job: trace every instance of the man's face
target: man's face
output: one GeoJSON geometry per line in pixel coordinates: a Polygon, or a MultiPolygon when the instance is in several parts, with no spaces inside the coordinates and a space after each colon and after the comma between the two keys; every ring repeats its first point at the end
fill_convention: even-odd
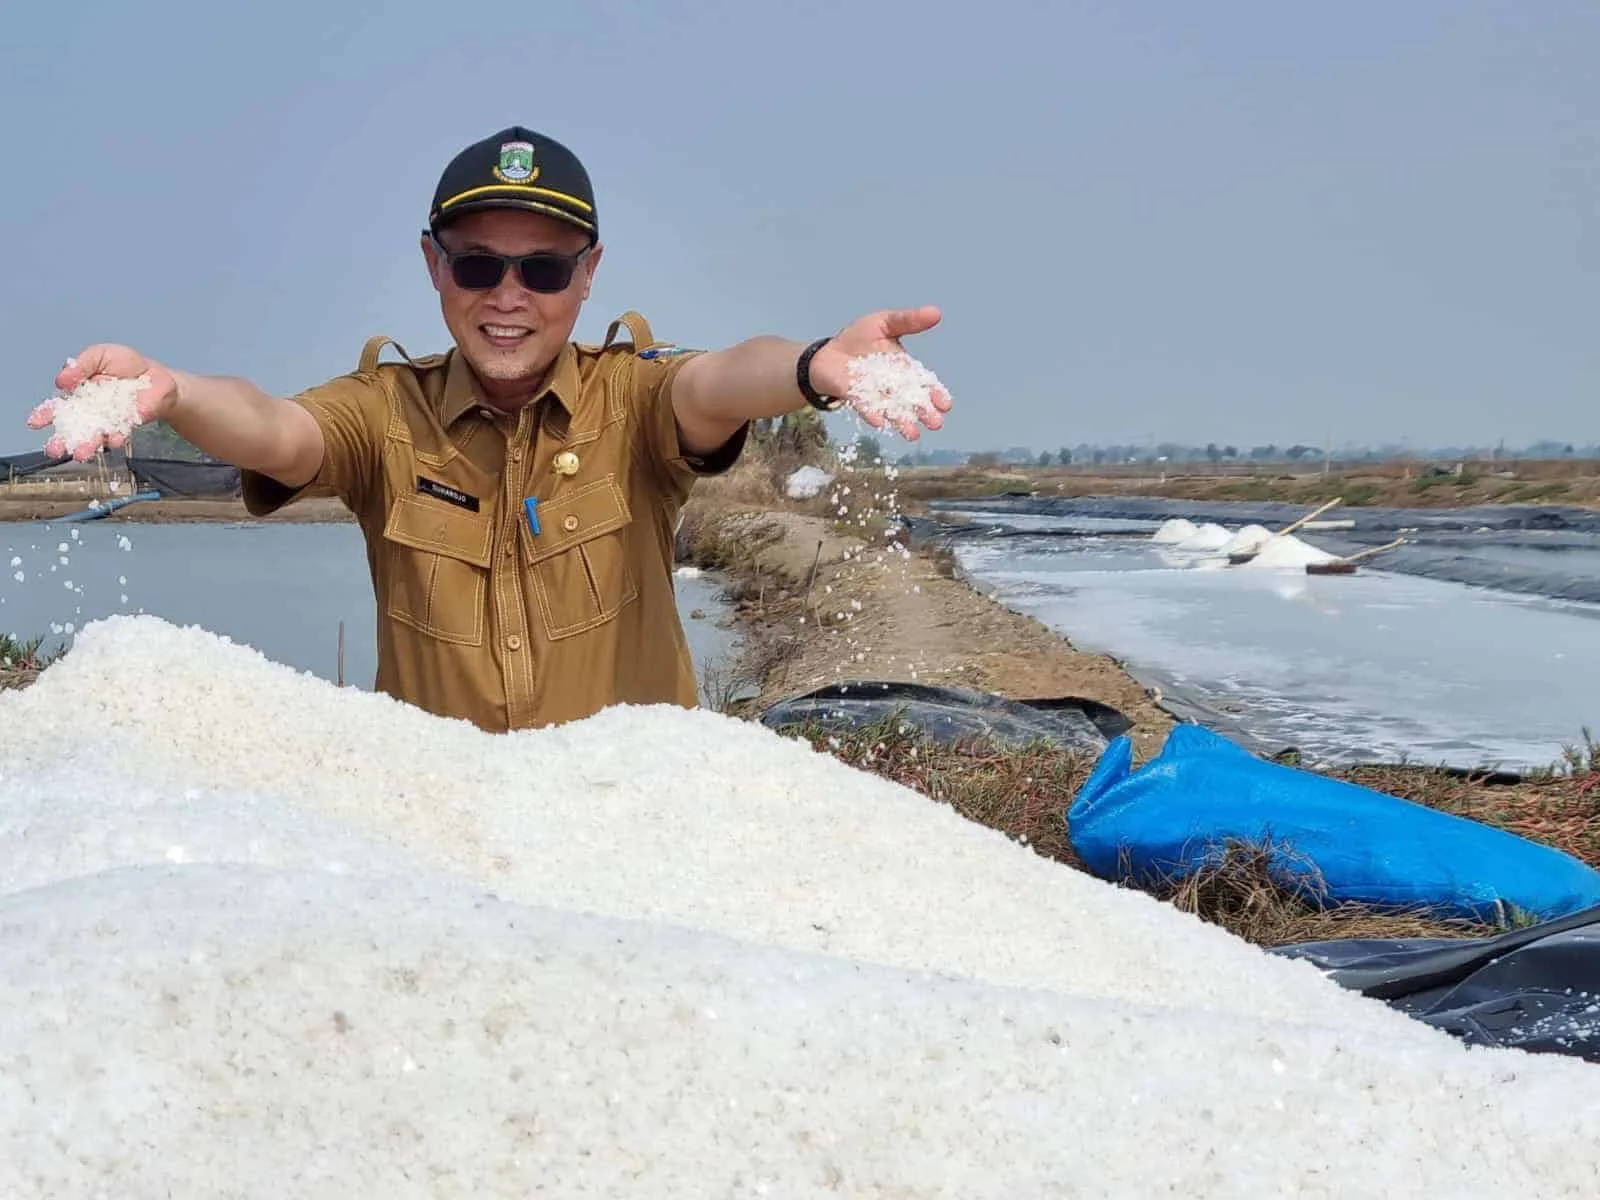
{"type": "MultiPolygon", "coordinates": [[[[507,268],[497,285],[484,291],[463,288],[454,281],[449,263],[424,236],[423,248],[448,330],[492,401],[525,402],[539,386],[570,337],[602,252],[599,244],[577,267],[568,286],[558,294],[528,291],[514,268],[507,268]]],[[[475,249],[514,257],[542,251],[574,256],[588,245],[588,234],[565,222],[533,213],[502,209],[467,214],[439,230],[439,243],[452,255],[475,249]]]]}

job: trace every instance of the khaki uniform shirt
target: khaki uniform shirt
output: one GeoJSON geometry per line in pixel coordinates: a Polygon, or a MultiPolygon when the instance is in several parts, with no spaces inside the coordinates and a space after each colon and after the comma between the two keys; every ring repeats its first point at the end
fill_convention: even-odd
{"type": "Polygon", "coordinates": [[[743,451],[748,425],[710,460],[690,459],[679,447],[670,386],[689,354],[649,355],[654,344],[644,319],[631,312],[612,324],[603,347],[566,345],[542,394],[515,415],[499,416],[476,396],[476,379],[458,350],[402,363],[378,363],[386,338],[369,341],[358,370],[294,397],[319,421],[327,448],[318,477],[297,492],[253,471],[242,473],[248,511],[263,516],[305,495],[337,496],[351,509],[363,530],[377,607],[377,690],[441,716],[461,718],[494,732],[573,721],[616,703],[696,705],[696,678],[675,600],[672,576],[677,518],[697,476],[727,470],[743,451]],[[628,326],[634,344],[613,343],[619,324],[628,326]],[[533,530],[524,501],[535,498],[538,532],[533,530]]]}

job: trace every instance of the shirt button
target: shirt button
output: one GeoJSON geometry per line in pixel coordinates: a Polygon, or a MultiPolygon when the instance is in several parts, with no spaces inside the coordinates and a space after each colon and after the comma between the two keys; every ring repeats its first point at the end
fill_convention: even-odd
{"type": "Polygon", "coordinates": [[[579,519],[574,515],[568,515],[563,522],[563,528],[568,532],[575,531],[579,525],[579,519]]]}
{"type": "Polygon", "coordinates": [[[519,449],[512,449],[509,456],[512,462],[520,462],[522,459],[522,451],[519,449]]]}
{"type": "Polygon", "coordinates": [[[503,555],[506,557],[511,557],[514,552],[514,547],[512,543],[508,541],[503,547],[503,555]]]}
{"type": "Polygon", "coordinates": [[[493,410],[486,408],[480,408],[479,414],[483,419],[492,421],[495,417],[493,410]]]}
{"type": "Polygon", "coordinates": [[[519,635],[512,635],[507,638],[506,644],[508,648],[513,651],[521,649],[522,641],[519,635]]]}

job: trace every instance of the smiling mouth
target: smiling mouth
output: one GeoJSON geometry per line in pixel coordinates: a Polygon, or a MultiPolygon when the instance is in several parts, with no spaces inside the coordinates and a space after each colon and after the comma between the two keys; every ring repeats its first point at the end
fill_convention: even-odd
{"type": "Polygon", "coordinates": [[[491,324],[479,325],[479,330],[491,345],[501,348],[511,348],[519,345],[532,336],[533,331],[524,326],[491,324]]]}

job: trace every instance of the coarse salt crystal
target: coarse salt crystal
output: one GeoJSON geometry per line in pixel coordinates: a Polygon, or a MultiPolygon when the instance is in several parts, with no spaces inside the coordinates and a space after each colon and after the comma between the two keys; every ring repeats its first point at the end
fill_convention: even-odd
{"type": "Polygon", "coordinates": [[[127,435],[142,422],[137,405],[137,395],[149,381],[149,375],[145,374],[133,379],[99,376],[86,380],[70,392],[56,397],[53,402],[52,422],[55,432],[69,451],[84,445],[96,445],[102,437],[114,434],[127,435]]]}
{"type": "Polygon", "coordinates": [[[931,408],[931,392],[945,390],[935,374],[910,355],[876,352],[853,358],[848,365],[850,383],[848,392],[851,406],[861,413],[881,416],[891,423],[913,420],[924,410],[931,408]]]}

